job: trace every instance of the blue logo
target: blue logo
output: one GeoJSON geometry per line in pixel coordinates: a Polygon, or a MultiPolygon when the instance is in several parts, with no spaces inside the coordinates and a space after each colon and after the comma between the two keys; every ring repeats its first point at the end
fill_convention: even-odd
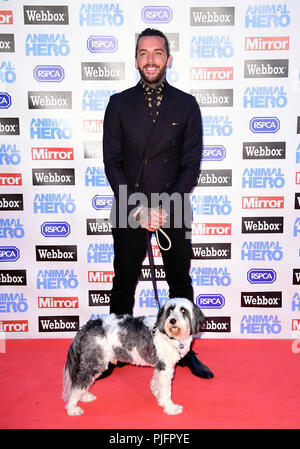
{"type": "Polygon", "coordinates": [[[210,294],[204,295],[206,294],[201,294],[197,296],[196,300],[196,304],[202,309],[221,309],[225,304],[225,299],[223,295],[219,294],[210,294]]]}
{"type": "Polygon", "coordinates": [[[261,87],[258,86],[254,87],[247,87],[245,90],[243,100],[243,107],[246,108],[248,107],[253,108],[284,108],[287,104],[287,93],[282,86],[280,87],[261,87]]]}
{"type": "Polygon", "coordinates": [[[241,253],[241,260],[256,261],[280,261],[283,257],[283,251],[278,241],[251,241],[249,242],[247,241],[243,243],[241,253]]]}
{"type": "Polygon", "coordinates": [[[85,90],[83,94],[82,101],[82,110],[85,111],[105,111],[111,95],[115,94],[116,93],[120,91],[116,90],[110,90],[102,89],[100,90],[85,90]]]}
{"type": "Polygon", "coordinates": [[[14,262],[19,259],[20,255],[19,249],[14,246],[0,246],[0,262],[14,262]]]}
{"type": "MultiPolygon", "coordinates": [[[[157,308],[157,304],[155,300],[155,298],[154,289],[150,289],[146,288],[148,289],[142,289],[139,296],[139,307],[142,308],[157,308]]],[[[159,300],[162,307],[169,299],[169,290],[164,288],[160,289],[161,288],[157,288],[158,292],[159,300]]]]}
{"type": "Polygon", "coordinates": [[[53,34],[29,34],[27,35],[25,44],[26,56],[68,56],[70,52],[69,42],[66,38],[64,34],[53,34]]]}
{"type": "Polygon", "coordinates": [[[34,79],[39,82],[61,82],[65,77],[64,69],[59,65],[39,65],[34,68],[33,73],[34,79]]]}
{"type": "Polygon", "coordinates": [[[144,22],[149,23],[168,23],[172,20],[173,16],[172,10],[170,7],[166,6],[146,6],[142,9],[141,13],[141,17],[144,22]]]}
{"type": "Polygon", "coordinates": [[[190,58],[216,58],[229,58],[233,56],[234,51],[233,47],[233,43],[229,35],[218,36],[220,35],[206,36],[200,35],[198,36],[193,36],[190,45],[190,58]]]}
{"type": "Polygon", "coordinates": [[[213,137],[215,136],[222,137],[230,136],[233,131],[232,122],[226,114],[226,116],[220,115],[219,116],[215,115],[214,116],[210,115],[205,115],[202,117],[203,133],[204,136],[209,136],[213,137]]]}
{"type": "Polygon", "coordinates": [[[27,311],[28,309],[28,305],[27,298],[24,297],[23,293],[0,293],[0,312],[7,313],[13,312],[15,313],[19,313],[17,312],[23,313],[27,311]]]}
{"type": "Polygon", "coordinates": [[[197,215],[229,215],[232,211],[231,201],[229,200],[227,195],[192,195],[191,199],[191,203],[193,212],[197,215]]]}
{"type": "Polygon", "coordinates": [[[290,13],[287,9],[287,4],[261,4],[259,5],[249,6],[246,11],[245,22],[245,27],[248,28],[253,27],[251,28],[287,27],[290,23],[290,13]]]}
{"type": "Polygon", "coordinates": [[[292,299],[292,311],[295,312],[295,311],[299,312],[300,310],[300,297],[299,293],[295,292],[292,299]]]}
{"type": "Polygon", "coordinates": [[[298,144],[298,146],[296,150],[296,163],[300,163],[300,144],[298,144]]]}
{"type": "Polygon", "coordinates": [[[88,167],[86,168],[85,177],[85,186],[102,187],[100,186],[105,187],[109,186],[109,184],[106,176],[103,167],[97,167],[88,167]]]}
{"type": "Polygon", "coordinates": [[[41,226],[41,232],[43,236],[48,237],[65,237],[69,235],[70,233],[70,225],[66,222],[44,222],[41,226]]]}
{"type": "Polygon", "coordinates": [[[94,3],[86,4],[82,4],[80,9],[79,18],[79,22],[80,26],[103,26],[107,27],[116,26],[122,26],[124,22],[123,10],[120,9],[120,5],[117,3],[98,3],[94,3]]]}
{"type": "Polygon", "coordinates": [[[113,195],[95,195],[92,199],[92,205],[94,209],[99,210],[110,210],[112,206],[113,202],[113,195]]]}
{"type": "Polygon", "coordinates": [[[285,183],[284,173],[282,173],[281,168],[246,168],[243,173],[242,180],[242,188],[260,188],[264,189],[267,188],[284,188],[285,183]]]}
{"type": "Polygon", "coordinates": [[[250,120],[250,126],[249,124],[250,130],[254,133],[276,133],[280,128],[280,122],[278,118],[274,117],[255,117],[250,120]]]}
{"type": "Polygon", "coordinates": [[[88,50],[92,53],[111,53],[115,52],[118,48],[118,42],[116,37],[112,36],[90,36],[87,40],[87,46],[88,50]]]}
{"type": "Polygon", "coordinates": [[[30,124],[30,138],[33,139],[70,139],[72,136],[72,131],[68,119],[61,119],[43,118],[39,119],[33,118],[30,124]]]}
{"type": "Polygon", "coordinates": [[[15,69],[10,61],[2,61],[4,62],[0,63],[0,82],[10,84],[15,82],[16,80],[16,76],[15,69]]]}
{"type": "Polygon", "coordinates": [[[274,283],[277,277],[276,272],[272,269],[250,269],[247,273],[247,280],[252,284],[270,284],[274,283]]]}
{"type": "Polygon", "coordinates": [[[20,150],[17,149],[16,144],[1,144],[0,147],[0,165],[5,165],[3,164],[10,165],[19,165],[21,161],[21,159],[20,150]]]}
{"type": "Polygon", "coordinates": [[[207,286],[226,287],[231,284],[231,275],[227,267],[192,267],[190,273],[193,284],[197,286],[207,286]]]}
{"type": "Polygon", "coordinates": [[[293,232],[293,236],[296,237],[298,236],[298,233],[300,233],[300,218],[296,218],[295,223],[294,221],[293,232]]]}
{"type": "Polygon", "coordinates": [[[276,334],[280,333],[282,328],[281,321],[279,320],[277,315],[244,315],[241,320],[240,327],[241,334],[247,333],[248,334],[276,334]]]}
{"type": "Polygon", "coordinates": [[[0,218],[0,238],[23,238],[25,233],[24,229],[24,225],[21,223],[19,218],[15,219],[4,218],[0,218]]]}
{"type": "Polygon", "coordinates": [[[45,194],[36,194],[34,198],[34,204],[33,202],[34,210],[34,214],[39,214],[37,213],[46,214],[73,214],[76,210],[75,200],[70,193],[49,193],[45,194]]]}
{"type": "Polygon", "coordinates": [[[114,248],[112,243],[102,243],[98,244],[94,243],[96,244],[90,244],[88,248],[87,255],[87,263],[112,263],[114,258],[114,248]]]}
{"type": "Polygon", "coordinates": [[[204,145],[203,147],[202,160],[205,161],[222,161],[226,156],[226,148],[221,145],[204,145]]]}
{"type": "Polygon", "coordinates": [[[37,277],[37,289],[74,289],[78,287],[78,281],[77,276],[73,270],[55,269],[49,269],[45,270],[39,270],[37,277]]]}
{"type": "Polygon", "coordinates": [[[11,100],[11,96],[6,92],[0,92],[0,109],[8,109],[12,104],[11,100]]]}

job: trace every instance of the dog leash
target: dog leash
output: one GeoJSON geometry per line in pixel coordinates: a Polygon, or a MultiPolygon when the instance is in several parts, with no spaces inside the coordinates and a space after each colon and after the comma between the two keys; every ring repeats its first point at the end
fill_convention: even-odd
{"type": "MultiPolygon", "coordinates": [[[[152,281],[154,290],[154,295],[156,303],[159,309],[161,308],[158,296],[157,283],[155,273],[155,269],[153,253],[152,249],[151,240],[152,232],[146,230],[147,251],[148,255],[152,281]]],[[[156,231],[155,231],[157,242],[160,249],[164,251],[168,251],[171,247],[171,241],[168,235],[160,228],[156,231]],[[164,235],[168,242],[168,246],[166,248],[162,246],[160,241],[159,238],[159,232],[160,232],[164,235]]]]}

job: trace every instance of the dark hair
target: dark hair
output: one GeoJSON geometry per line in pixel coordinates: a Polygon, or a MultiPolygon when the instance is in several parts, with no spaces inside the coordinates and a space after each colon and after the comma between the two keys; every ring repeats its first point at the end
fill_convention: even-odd
{"type": "Polygon", "coordinates": [[[148,28],[147,28],[139,34],[136,43],[135,56],[137,56],[138,47],[139,41],[142,37],[149,36],[157,36],[163,38],[165,42],[166,52],[167,52],[167,56],[169,56],[170,52],[168,39],[167,38],[164,33],[159,30],[148,28]]]}

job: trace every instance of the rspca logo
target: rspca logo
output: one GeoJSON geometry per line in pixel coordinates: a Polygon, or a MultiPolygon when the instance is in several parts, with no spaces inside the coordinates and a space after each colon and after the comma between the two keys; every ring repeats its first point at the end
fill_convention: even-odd
{"type": "Polygon", "coordinates": [[[6,166],[13,165],[19,165],[21,162],[21,153],[19,149],[17,148],[16,144],[1,144],[0,147],[0,165],[8,165],[6,166]]]}
{"type": "Polygon", "coordinates": [[[285,187],[285,176],[281,169],[282,168],[246,168],[243,173],[242,178],[242,188],[270,188],[272,189],[277,188],[277,189],[285,187]]]}
{"type": "Polygon", "coordinates": [[[207,286],[226,287],[231,284],[231,275],[227,267],[192,267],[190,273],[191,278],[194,285],[199,286],[207,286]]]}
{"type": "Polygon", "coordinates": [[[282,328],[281,321],[279,320],[277,315],[243,315],[240,325],[240,330],[241,334],[279,334],[282,328]]]}
{"type": "Polygon", "coordinates": [[[0,92],[0,109],[8,109],[12,104],[11,100],[11,96],[6,92],[0,92]]]}
{"type": "Polygon", "coordinates": [[[45,237],[67,237],[70,233],[71,229],[69,224],[66,222],[44,222],[41,226],[41,234],[45,237]]]}
{"type": "Polygon", "coordinates": [[[111,95],[112,95],[119,92],[119,90],[109,90],[102,89],[100,90],[85,90],[82,97],[82,110],[85,111],[105,111],[111,95]]]}
{"type": "Polygon", "coordinates": [[[65,289],[73,289],[77,288],[79,283],[78,278],[73,269],[72,270],[56,269],[48,269],[46,270],[39,270],[37,275],[36,284],[37,289],[58,289],[56,290],[65,289]]]}
{"type": "Polygon", "coordinates": [[[118,48],[118,41],[116,37],[112,36],[90,36],[87,40],[87,46],[88,50],[92,53],[114,53],[118,48]]]}
{"type": "Polygon", "coordinates": [[[59,65],[39,65],[34,68],[33,72],[33,76],[36,81],[41,82],[61,82],[65,77],[65,73],[63,68],[59,65]]]}
{"type": "Polygon", "coordinates": [[[225,304],[225,298],[223,295],[219,294],[201,294],[197,296],[196,300],[196,304],[202,309],[221,309],[225,304]]]}
{"type": "Polygon", "coordinates": [[[168,23],[172,20],[173,16],[173,13],[171,8],[167,6],[146,6],[142,9],[141,13],[141,17],[142,19],[145,23],[156,23],[160,24],[164,23],[168,23]]]}
{"type": "Polygon", "coordinates": [[[28,34],[25,41],[25,48],[26,56],[57,56],[64,57],[69,55],[70,49],[69,40],[66,39],[65,34],[54,33],[48,34],[35,34],[28,34]]]}
{"type": "Polygon", "coordinates": [[[203,147],[202,160],[205,161],[221,161],[225,159],[226,155],[226,148],[221,145],[204,145],[203,147]]]}
{"type": "Polygon", "coordinates": [[[278,118],[276,117],[255,117],[250,120],[249,126],[250,130],[254,133],[276,133],[280,128],[280,122],[278,118]]]}
{"type": "Polygon", "coordinates": [[[286,4],[264,4],[260,5],[251,5],[247,7],[245,18],[245,28],[268,28],[273,27],[277,28],[282,27],[284,28],[290,25],[290,12],[288,9],[286,4]]]}
{"type": "Polygon", "coordinates": [[[13,67],[12,62],[8,61],[2,61],[0,64],[0,83],[11,84],[15,82],[16,80],[16,76],[15,67],[13,67]]]}
{"type": "Polygon", "coordinates": [[[123,11],[120,7],[120,3],[89,3],[87,4],[82,4],[80,8],[79,17],[79,25],[82,26],[93,26],[91,27],[102,26],[108,27],[115,26],[122,26],[124,22],[124,18],[123,11]]]}
{"type": "Polygon", "coordinates": [[[227,215],[231,214],[232,210],[231,199],[230,201],[227,195],[195,195],[193,194],[191,198],[191,204],[193,213],[197,215],[227,215]]]}
{"type": "Polygon", "coordinates": [[[244,92],[243,101],[243,107],[246,108],[282,108],[286,107],[288,101],[287,98],[287,93],[282,86],[280,87],[247,87],[244,92]]]}
{"type": "Polygon", "coordinates": [[[24,229],[24,225],[20,222],[20,218],[11,218],[13,219],[7,218],[0,218],[0,238],[5,238],[3,239],[12,238],[17,238],[19,239],[24,237],[25,233],[24,229]]]}
{"type": "Polygon", "coordinates": [[[282,260],[283,256],[283,249],[280,245],[279,241],[257,241],[251,242],[253,241],[247,242],[247,241],[243,243],[241,251],[241,260],[256,261],[278,261],[282,260]]]}
{"type": "Polygon", "coordinates": [[[277,277],[276,272],[272,269],[250,269],[247,273],[247,280],[252,284],[271,284],[275,282],[277,277]]]}
{"type": "Polygon", "coordinates": [[[71,139],[72,135],[72,130],[69,123],[68,119],[62,119],[40,118],[36,118],[38,119],[32,118],[30,125],[30,139],[60,139],[58,140],[66,139],[71,139]]]}
{"type": "Polygon", "coordinates": [[[24,297],[23,293],[0,293],[0,312],[7,313],[22,313],[27,312],[28,308],[28,302],[27,298],[24,297]]]}
{"type": "Polygon", "coordinates": [[[85,173],[85,186],[99,187],[105,187],[109,186],[109,184],[106,176],[104,171],[104,167],[100,167],[96,166],[98,167],[87,167],[85,173]]]}
{"type": "Polygon", "coordinates": [[[221,58],[231,58],[234,53],[233,42],[231,36],[227,35],[208,35],[206,36],[201,35],[197,36],[193,36],[191,40],[190,47],[190,58],[212,59],[221,58]]]}
{"type": "Polygon", "coordinates": [[[233,131],[232,121],[228,115],[203,115],[202,119],[203,133],[204,137],[226,137],[231,135],[233,131]]]}
{"type": "Polygon", "coordinates": [[[112,206],[113,202],[113,195],[95,195],[92,199],[92,205],[94,209],[99,210],[110,210],[112,206]]]}
{"type": "Polygon", "coordinates": [[[65,214],[71,214],[75,213],[76,209],[75,200],[70,193],[49,193],[45,194],[37,194],[35,195],[33,204],[34,208],[34,214],[58,214],[56,213],[65,214]]]}
{"type": "Polygon", "coordinates": [[[103,243],[99,244],[90,244],[87,251],[87,263],[112,263],[114,258],[114,248],[112,243],[103,243]]]}
{"type": "Polygon", "coordinates": [[[17,261],[20,257],[20,253],[19,249],[14,246],[0,246],[0,262],[13,262],[17,261]]]}

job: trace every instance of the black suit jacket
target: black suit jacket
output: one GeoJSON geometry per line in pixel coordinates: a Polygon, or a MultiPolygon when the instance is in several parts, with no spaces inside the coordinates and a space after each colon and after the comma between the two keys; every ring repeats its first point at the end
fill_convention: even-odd
{"type": "MultiPolygon", "coordinates": [[[[104,116],[103,157],[106,175],[116,198],[117,202],[119,198],[119,185],[127,185],[128,195],[137,192],[144,192],[149,199],[150,193],[189,193],[197,183],[200,167],[202,148],[202,126],[200,110],[198,104],[193,96],[175,88],[166,83],[163,99],[158,116],[154,125],[144,96],[143,88],[139,84],[120,93],[111,96],[104,116]]],[[[127,208],[128,212],[138,204],[127,208]]]]}

